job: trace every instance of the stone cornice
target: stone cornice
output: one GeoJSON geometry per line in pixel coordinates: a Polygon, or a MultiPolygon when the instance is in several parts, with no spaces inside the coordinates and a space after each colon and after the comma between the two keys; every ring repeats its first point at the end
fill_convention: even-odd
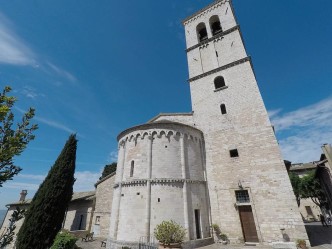
{"type": "Polygon", "coordinates": [[[240,30],[240,26],[238,25],[236,26],[235,26],[225,31],[215,35],[214,36],[199,43],[187,49],[186,48],[186,52],[188,52],[192,50],[205,45],[210,42],[219,38],[221,38],[226,35],[231,33],[237,30],[240,30]]]}
{"type": "Polygon", "coordinates": [[[116,175],[116,172],[114,172],[110,174],[100,180],[96,182],[94,186],[96,187],[101,183],[112,177],[116,175]]]}
{"type": "Polygon", "coordinates": [[[126,186],[142,184],[144,185],[145,184],[149,181],[152,183],[182,183],[186,182],[188,183],[197,184],[206,183],[206,181],[204,180],[198,180],[175,178],[157,178],[153,179],[137,179],[129,181],[122,181],[124,182],[114,184],[113,188],[116,188],[120,186],[121,183],[121,186],[126,186]]]}
{"type": "Polygon", "coordinates": [[[156,116],[149,120],[147,123],[151,123],[153,122],[160,117],[166,116],[164,117],[171,116],[192,116],[193,114],[193,112],[189,112],[191,113],[160,113],[156,116]]]}
{"type": "Polygon", "coordinates": [[[249,56],[244,58],[233,62],[220,67],[204,73],[197,76],[193,77],[188,80],[188,82],[192,82],[207,76],[229,68],[235,66],[249,61],[251,64],[251,57],[249,56]]]}
{"type": "Polygon", "coordinates": [[[209,12],[214,6],[214,8],[220,6],[218,5],[225,4],[227,2],[229,2],[229,0],[217,0],[215,1],[202,9],[201,9],[190,16],[186,18],[182,21],[182,24],[185,25],[190,22],[196,17],[196,19],[200,16],[206,14],[204,13],[209,12]]]}
{"type": "Polygon", "coordinates": [[[203,135],[202,131],[201,131],[194,127],[189,125],[177,122],[170,121],[164,120],[166,121],[163,121],[148,123],[132,127],[125,130],[120,133],[117,138],[118,142],[123,143],[126,139],[122,139],[128,135],[128,134],[132,132],[137,131],[143,136],[145,134],[152,135],[150,131],[148,130],[157,129],[167,129],[174,130],[184,128],[188,130],[197,132],[203,135]]]}

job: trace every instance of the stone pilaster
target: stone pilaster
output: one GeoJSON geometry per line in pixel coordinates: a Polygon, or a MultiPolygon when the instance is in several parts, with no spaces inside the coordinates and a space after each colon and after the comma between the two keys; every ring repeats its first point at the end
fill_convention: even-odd
{"type": "MultiPolygon", "coordinates": [[[[190,241],[190,229],[188,203],[188,185],[187,181],[184,181],[183,186],[183,194],[184,214],[184,219],[185,229],[187,232],[187,237],[190,241]]],[[[187,179],[187,172],[186,167],[187,161],[186,163],[185,146],[185,142],[186,136],[183,134],[181,134],[180,140],[181,156],[182,179],[187,179]]]]}
{"type": "Polygon", "coordinates": [[[146,222],[145,220],[146,234],[147,238],[149,241],[150,232],[150,228],[151,210],[151,185],[152,167],[152,149],[153,137],[149,135],[148,152],[147,160],[148,158],[148,165],[147,184],[146,211],[146,222]]]}
{"type": "Polygon", "coordinates": [[[119,214],[121,202],[122,183],[121,185],[121,183],[123,179],[123,175],[125,163],[126,149],[126,143],[125,141],[119,146],[123,146],[121,156],[120,155],[121,160],[121,164],[118,172],[119,176],[117,180],[118,180],[116,184],[119,184],[116,198],[117,202],[115,204],[115,208],[113,209],[115,213],[114,215],[115,219],[115,221],[113,233],[113,239],[116,240],[117,238],[118,227],[119,221],[119,214]]]}

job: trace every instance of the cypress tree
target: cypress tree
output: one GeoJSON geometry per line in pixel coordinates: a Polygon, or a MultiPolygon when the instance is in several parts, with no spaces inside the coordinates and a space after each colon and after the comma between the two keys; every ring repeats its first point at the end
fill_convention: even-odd
{"type": "Polygon", "coordinates": [[[75,135],[71,135],[65,145],[62,151],[43,182],[40,186],[37,192],[33,198],[28,210],[22,226],[18,234],[17,243],[17,248],[22,249],[45,249],[51,246],[56,235],[61,228],[62,224],[68,204],[72,197],[73,191],[74,178],[76,155],[77,141],[75,135]]]}

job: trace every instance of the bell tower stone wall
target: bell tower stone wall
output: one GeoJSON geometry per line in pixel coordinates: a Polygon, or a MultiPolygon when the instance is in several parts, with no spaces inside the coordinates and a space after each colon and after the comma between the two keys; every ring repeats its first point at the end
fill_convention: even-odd
{"type": "Polygon", "coordinates": [[[206,167],[211,209],[212,223],[218,224],[223,232],[234,242],[243,240],[251,242],[246,236],[240,215],[241,206],[251,207],[253,217],[257,234],[257,242],[269,243],[275,241],[283,241],[282,231],[293,241],[297,239],[308,239],[296,202],[292,189],[272,127],[257,84],[251,61],[246,52],[239,27],[236,21],[231,1],[217,1],[183,21],[186,36],[190,87],[193,113],[192,117],[194,126],[203,132],[205,141],[206,155],[206,167]],[[236,198],[236,191],[247,191],[249,198],[246,203],[240,203],[236,198]]]}

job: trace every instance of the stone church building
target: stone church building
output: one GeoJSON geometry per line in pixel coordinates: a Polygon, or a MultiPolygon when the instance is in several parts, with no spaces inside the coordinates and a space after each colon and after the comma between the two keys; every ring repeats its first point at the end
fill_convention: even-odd
{"type": "MultiPolygon", "coordinates": [[[[283,240],[286,236],[291,241],[298,239],[308,239],[277,141],[258,87],[251,59],[247,54],[239,25],[236,20],[231,0],[217,0],[184,20],[186,47],[189,71],[189,83],[192,105],[192,111],[188,113],[163,113],[153,118],[147,123],[126,129],[118,135],[118,161],[116,174],[97,183],[94,202],[90,210],[89,221],[84,222],[86,230],[94,231],[96,235],[108,238],[108,248],[117,248],[117,245],[134,247],[142,237],[148,240],[153,236],[155,227],[165,220],[172,220],[182,225],[186,231],[184,248],[192,248],[213,242],[212,224],[217,224],[223,233],[227,235],[231,243],[258,243],[267,244],[283,240]]],[[[84,218],[68,214],[63,227],[78,226],[84,218]]],[[[92,199],[88,196],[84,196],[86,202],[92,199]]]]}
{"type": "Polygon", "coordinates": [[[156,225],[165,220],[174,220],[186,229],[186,245],[191,248],[208,241],[211,236],[211,224],[218,224],[222,232],[228,235],[231,242],[269,243],[275,241],[283,241],[283,233],[292,241],[299,239],[308,240],[276,138],[257,84],[251,59],[247,54],[239,26],[235,17],[231,1],[225,0],[218,0],[185,19],[183,23],[185,31],[189,72],[189,82],[192,104],[192,113],[180,113],[160,114],[147,123],[130,128],[120,133],[118,137],[119,150],[118,165],[114,187],[109,240],[112,244],[128,244],[136,242],[142,237],[152,236],[156,225]]]}

